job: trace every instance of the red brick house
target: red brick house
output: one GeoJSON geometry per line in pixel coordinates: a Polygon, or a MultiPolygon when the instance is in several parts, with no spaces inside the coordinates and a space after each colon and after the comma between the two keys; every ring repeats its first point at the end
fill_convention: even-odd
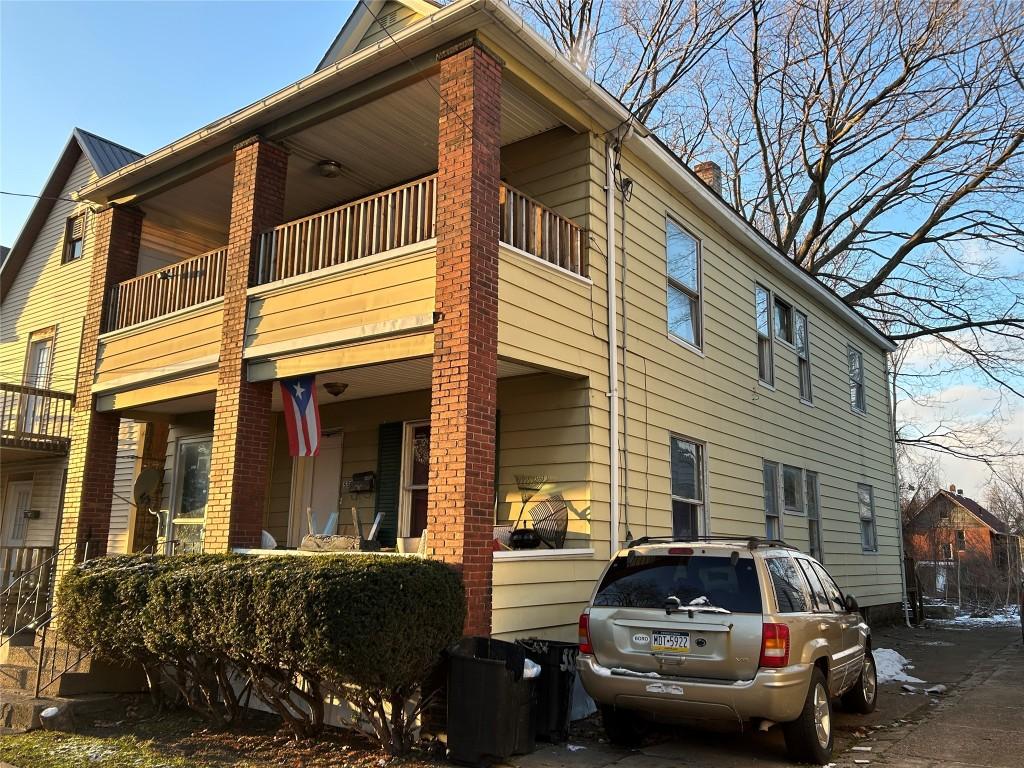
{"type": "Polygon", "coordinates": [[[1024,537],[1011,533],[1006,523],[994,515],[978,502],[966,496],[953,485],[947,490],[940,490],[926,502],[907,525],[905,530],[907,554],[918,563],[918,574],[925,592],[938,596],[956,595],[957,585],[981,591],[1005,592],[1006,583],[1017,583],[1020,579],[1024,537]]]}

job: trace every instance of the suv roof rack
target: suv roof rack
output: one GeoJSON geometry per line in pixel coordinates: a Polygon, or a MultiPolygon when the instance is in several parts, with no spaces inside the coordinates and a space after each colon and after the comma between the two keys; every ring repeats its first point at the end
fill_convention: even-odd
{"type": "Polygon", "coordinates": [[[687,538],[678,538],[670,536],[647,536],[641,537],[627,544],[624,548],[628,549],[649,544],[662,544],[700,542],[713,543],[717,542],[730,543],[744,543],[748,549],[752,550],[764,547],[778,547],[799,551],[797,548],[780,539],[773,539],[757,536],[713,535],[704,535],[687,538]]]}

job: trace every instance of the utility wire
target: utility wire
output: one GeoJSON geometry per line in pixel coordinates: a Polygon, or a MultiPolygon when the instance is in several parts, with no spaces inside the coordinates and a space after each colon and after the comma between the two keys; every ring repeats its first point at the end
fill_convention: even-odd
{"type": "Polygon", "coordinates": [[[0,195],[37,199],[44,200],[64,201],[76,203],[80,201],[65,197],[57,196],[47,196],[24,193],[11,192],[7,191],[0,191],[0,195]]]}

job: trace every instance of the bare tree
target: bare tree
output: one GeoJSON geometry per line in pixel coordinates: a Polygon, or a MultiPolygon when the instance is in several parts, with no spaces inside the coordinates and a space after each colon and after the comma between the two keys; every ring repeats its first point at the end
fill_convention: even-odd
{"type": "Polygon", "coordinates": [[[1007,462],[996,470],[986,490],[986,505],[991,512],[1006,522],[1011,533],[1020,536],[1024,536],[1024,462],[1019,461],[1007,462]]]}
{"type": "MultiPolygon", "coordinates": [[[[513,0],[555,43],[659,133],[685,161],[712,159],[724,167],[728,201],[788,257],[824,282],[898,341],[928,340],[945,370],[979,376],[1009,397],[1024,397],[1024,146],[1024,19],[1019,0],[769,0],[672,2],[613,0],[513,0]]],[[[963,434],[962,425],[944,425],[937,430],[919,429],[912,439],[934,449],[995,460],[1003,449],[963,434]]],[[[907,390],[920,393],[913,368],[907,368],[907,390]]]]}

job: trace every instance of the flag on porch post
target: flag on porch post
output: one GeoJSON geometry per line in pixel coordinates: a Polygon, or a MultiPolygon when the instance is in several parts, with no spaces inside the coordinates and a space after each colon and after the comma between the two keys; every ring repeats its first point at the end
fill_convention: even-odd
{"type": "Polygon", "coordinates": [[[319,453],[320,431],[320,422],[315,387],[315,375],[279,380],[291,456],[315,456],[319,453]]]}

